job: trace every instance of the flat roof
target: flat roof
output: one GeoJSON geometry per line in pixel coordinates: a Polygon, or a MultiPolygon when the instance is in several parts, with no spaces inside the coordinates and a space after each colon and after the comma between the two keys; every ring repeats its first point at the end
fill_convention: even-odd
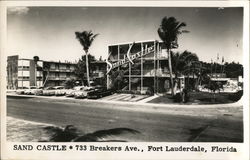
{"type": "MultiPolygon", "coordinates": [[[[53,61],[39,60],[39,62],[55,63],[66,64],[75,64],[78,62],[76,61],[77,62],[72,62],[58,61],[53,61]]],[[[97,60],[97,61],[90,62],[93,63],[107,63],[105,61],[101,61],[97,60]]],[[[23,60],[30,61],[34,59],[22,58],[17,59],[19,60],[23,60]]],[[[19,55],[15,55],[11,56],[7,56],[10,57],[12,57],[17,56],[19,55]]]]}
{"type": "Polygon", "coordinates": [[[134,43],[145,43],[154,42],[158,42],[163,43],[163,41],[159,40],[145,40],[141,41],[136,41],[124,42],[112,44],[107,45],[110,46],[115,46],[122,45],[126,45],[134,43]]]}

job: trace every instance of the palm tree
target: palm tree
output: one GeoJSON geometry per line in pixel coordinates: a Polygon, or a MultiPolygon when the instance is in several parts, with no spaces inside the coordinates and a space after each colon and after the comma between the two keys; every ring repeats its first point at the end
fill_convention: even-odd
{"type": "MultiPolygon", "coordinates": [[[[175,81],[173,82],[177,82],[178,76],[181,75],[188,75],[188,85],[189,83],[189,77],[190,73],[192,73],[198,75],[199,75],[199,71],[202,69],[199,67],[197,67],[197,64],[199,64],[198,57],[196,54],[188,51],[185,51],[181,53],[178,52],[174,53],[175,52],[171,52],[171,57],[172,69],[175,76],[175,81]]],[[[174,83],[174,93],[177,93],[175,92],[176,86],[178,84],[174,83]]]]}
{"type": "Polygon", "coordinates": [[[158,29],[158,34],[159,36],[166,46],[168,55],[169,70],[170,74],[171,86],[171,94],[174,95],[173,84],[172,68],[171,61],[171,49],[173,48],[177,48],[178,46],[178,42],[177,44],[178,38],[178,36],[183,33],[187,33],[189,31],[183,30],[181,29],[186,26],[186,23],[177,21],[175,17],[164,17],[161,22],[161,24],[159,28],[158,29]]]}
{"type": "Polygon", "coordinates": [[[47,81],[49,77],[49,72],[50,74],[49,70],[50,72],[50,67],[49,63],[44,63],[43,67],[43,71],[45,71],[44,74],[45,76],[46,74],[46,77],[43,83],[42,87],[45,87],[47,81]]]}
{"type": "Polygon", "coordinates": [[[196,71],[197,70],[200,68],[196,67],[196,63],[200,61],[199,60],[198,56],[194,53],[190,52],[186,50],[182,53],[183,60],[184,58],[185,65],[183,73],[187,75],[188,75],[188,86],[189,88],[189,83],[190,73],[194,74],[193,75],[193,79],[194,77],[194,75],[196,71]]]}
{"type": "Polygon", "coordinates": [[[92,44],[94,40],[99,34],[93,34],[92,31],[84,31],[82,32],[75,32],[76,37],[82,46],[84,51],[86,55],[86,66],[87,80],[88,86],[90,86],[89,71],[88,57],[88,53],[89,49],[92,44]]]}
{"type": "Polygon", "coordinates": [[[92,70],[93,66],[91,65],[91,61],[92,62],[96,61],[95,57],[93,55],[89,54],[88,55],[88,64],[86,64],[86,55],[82,55],[81,58],[80,58],[75,66],[74,72],[78,79],[79,78],[81,81],[83,86],[84,82],[84,76],[87,71],[86,70],[86,65],[88,65],[90,71],[92,70]]]}

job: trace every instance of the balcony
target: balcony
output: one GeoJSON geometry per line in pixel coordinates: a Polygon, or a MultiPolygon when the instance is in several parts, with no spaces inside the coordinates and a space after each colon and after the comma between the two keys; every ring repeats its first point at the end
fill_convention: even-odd
{"type": "Polygon", "coordinates": [[[90,76],[92,76],[94,78],[100,78],[105,76],[106,71],[104,70],[98,70],[100,71],[95,71],[91,73],[90,72],[90,76]]]}
{"type": "MultiPolygon", "coordinates": [[[[156,76],[161,77],[170,77],[169,72],[170,71],[162,69],[158,69],[157,68],[156,73],[154,69],[149,70],[145,69],[147,70],[143,70],[143,76],[146,77],[152,77],[156,75],[156,76]]],[[[138,77],[141,76],[141,70],[131,70],[131,76],[137,77],[138,75],[138,77]]],[[[126,72],[125,77],[128,77],[128,72],[126,72]]]]}
{"type": "Polygon", "coordinates": [[[71,78],[69,77],[48,77],[48,80],[56,80],[54,81],[58,80],[57,81],[63,80],[63,81],[71,78]]]}
{"type": "Polygon", "coordinates": [[[74,72],[74,69],[62,69],[54,68],[50,68],[49,71],[52,72],[74,72]]]}

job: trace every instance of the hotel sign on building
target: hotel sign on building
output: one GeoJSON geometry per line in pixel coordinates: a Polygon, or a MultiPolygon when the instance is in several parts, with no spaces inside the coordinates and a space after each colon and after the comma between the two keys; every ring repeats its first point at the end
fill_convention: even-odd
{"type": "Polygon", "coordinates": [[[148,48],[146,44],[145,49],[144,49],[142,45],[142,50],[138,52],[134,53],[136,54],[131,55],[131,50],[134,45],[134,43],[130,45],[126,55],[123,55],[123,57],[120,61],[119,59],[118,61],[113,63],[108,61],[107,59],[107,61],[108,67],[109,65],[109,71],[108,69],[107,74],[113,69],[118,67],[127,63],[131,63],[134,64],[133,60],[137,59],[151,53],[155,52],[155,45],[151,46],[148,48]]]}
{"type": "MultiPolygon", "coordinates": [[[[152,93],[163,93],[169,91],[170,87],[170,77],[167,64],[168,56],[167,57],[166,47],[163,42],[161,42],[154,40],[147,41],[141,41],[126,43],[113,44],[108,46],[108,51],[109,55],[107,61],[106,59],[107,65],[107,87],[109,88],[116,84],[114,84],[115,81],[111,79],[111,75],[115,72],[119,72],[123,74],[122,77],[123,78],[122,83],[118,83],[118,90],[130,90],[128,91],[134,90],[142,92],[150,91],[152,93]]],[[[179,78],[180,83],[181,85],[181,78],[179,78]]]]}

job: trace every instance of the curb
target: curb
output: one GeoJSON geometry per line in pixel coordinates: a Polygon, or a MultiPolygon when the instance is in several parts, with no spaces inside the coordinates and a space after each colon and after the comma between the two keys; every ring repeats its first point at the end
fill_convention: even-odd
{"type": "Polygon", "coordinates": [[[126,102],[107,100],[100,100],[82,99],[75,99],[64,97],[57,97],[53,96],[49,97],[45,96],[25,95],[7,94],[7,97],[24,97],[41,98],[50,99],[61,100],[65,100],[82,102],[103,103],[113,104],[128,105],[136,105],[153,107],[162,108],[217,108],[238,107],[243,106],[242,100],[239,101],[234,103],[224,104],[214,104],[196,105],[176,104],[166,104],[148,103],[139,101],[137,102],[126,102]]]}

